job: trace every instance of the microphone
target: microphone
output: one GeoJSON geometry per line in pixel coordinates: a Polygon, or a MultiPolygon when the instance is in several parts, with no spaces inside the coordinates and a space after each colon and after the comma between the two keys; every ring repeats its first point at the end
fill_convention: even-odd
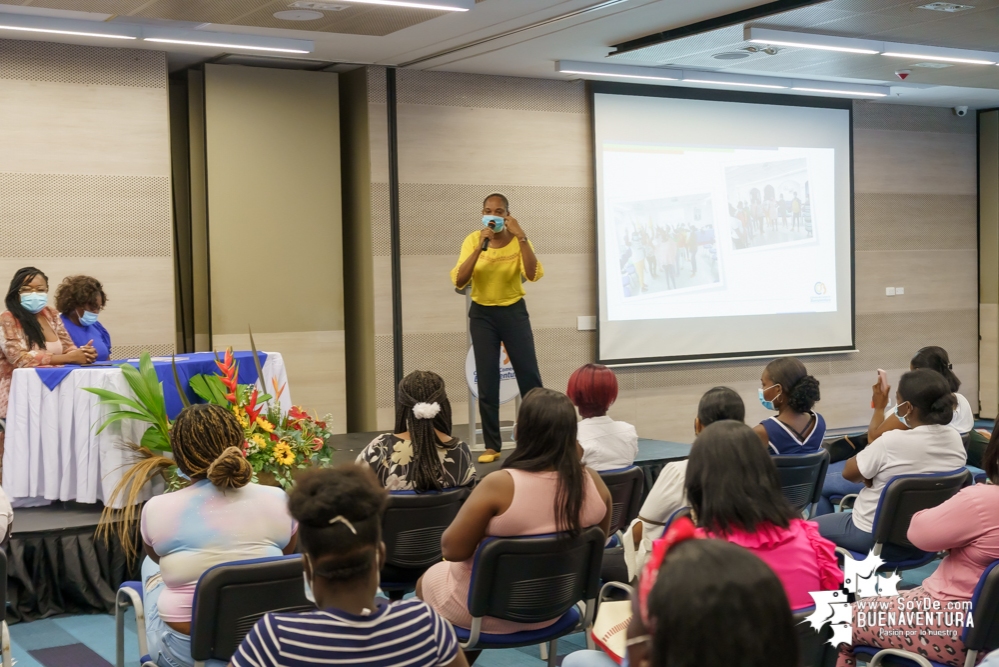
{"type": "MultiPolygon", "coordinates": [[[[481,248],[481,251],[485,251],[489,248],[490,239],[486,238],[483,241],[481,248]]],[[[495,222],[488,222],[488,226],[491,230],[495,230],[496,224],[495,222]]]]}

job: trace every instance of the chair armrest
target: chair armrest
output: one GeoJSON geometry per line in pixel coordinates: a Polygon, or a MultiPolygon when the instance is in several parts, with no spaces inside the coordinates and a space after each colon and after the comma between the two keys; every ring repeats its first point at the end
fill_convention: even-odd
{"type": "Polygon", "coordinates": [[[879,667],[884,658],[890,656],[899,657],[913,662],[917,664],[921,667],[934,667],[931,662],[919,654],[897,649],[883,649],[876,653],[868,664],[868,667],[879,667]]]}
{"type": "Polygon", "coordinates": [[[842,547],[837,546],[835,549],[835,553],[842,556],[846,559],[855,560],[851,552],[842,547]]]}
{"type": "Polygon", "coordinates": [[[842,510],[846,508],[846,504],[849,500],[849,506],[850,508],[854,507],[856,499],[858,498],[859,494],[847,494],[840,499],[839,505],[842,510]]]}

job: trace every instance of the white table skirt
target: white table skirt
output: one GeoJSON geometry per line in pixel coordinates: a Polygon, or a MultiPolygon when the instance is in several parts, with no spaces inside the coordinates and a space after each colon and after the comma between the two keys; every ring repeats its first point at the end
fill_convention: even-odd
{"type": "MultiPolygon", "coordinates": [[[[149,424],[133,420],[119,421],[99,434],[95,431],[113,408],[98,405],[99,397],[82,389],[86,387],[102,388],[133,397],[121,370],[116,368],[93,368],[72,371],[53,391],[45,387],[34,368],[14,370],[9,400],[3,461],[3,490],[15,507],[41,505],[57,500],[93,503],[107,499],[130,464],[132,453],[123,446],[125,442],[138,443],[149,424]]],[[[271,379],[276,379],[280,387],[288,382],[282,355],[268,351],[263,369],[262,391],[273,391],[271,379]]],[[[291,404],[290,388],[286,387],[281,397],[282,408],[286,411],[291,404]]],[[[157,490],[146,487],[142,500],[146,499],[157,490]]]]}

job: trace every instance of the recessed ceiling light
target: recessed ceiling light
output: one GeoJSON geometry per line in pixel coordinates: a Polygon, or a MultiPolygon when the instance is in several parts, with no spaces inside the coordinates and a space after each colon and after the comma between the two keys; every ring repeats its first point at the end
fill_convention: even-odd
{"type": "Polygon", "coordinates": [[[750,53],[743,51],[736,51],[734,52],[727,52],[719,53],[712,55],[712,59],[725,60],[736,60],[743,59],[749,57],[750,53]]]}
{"type": "Polygon", "coordinates": [[[824,45],[800,42],[786,41],[781,40],[779,41],[769,39],[765,40],[758,40],[754,39],[753,42],[771,45],[775,45],[798,48],[805,48],[841,52],[860,54],[877,54],[879,51],[868,49],[858,48],[842,46],[824,45]]]}
{"type": "Polygon", "coordinates": [[[944,56],[935,56],[923,54],[904,53],[896,52],[886,52],[881,55],[891,57],[900,57],[933,61],[949,62],[953,63],[966,64],[991,65],[996,64],[995,61],[944,56]]]}
{"type": "Polygon", "coordinates": [[[198,46],[206,46],[210,47],[255,50],[271,52],[296,53],[302,54],[311,53],[307,50],[269,47],[233,44],[200,41],[147,37],[142,41],[198,46]]]}
{"type": "Polygon", "coordinates": [[[855,96],[886,97],[887,95],[883,93],[868,92],[852,90],[842,90],[821,88],[803,87],[793,87],[792,90],[807,92],[810,92],[855,96]]]}
{"type": "Polygon", "coordinates": [[[935,2],[925,5],[917,6],[917,8],[922,9],[952,13],[967,10],[974,9],[976,6],[941,2],[935,2]]]}
{"type": "Polygon", "coordinates": [[[934,69],[940,69],[952,67],[954,65],[950,64],[941,62],[923,62],[921,63],[916,63],[911,66],[916,67],[934,69]]]}
{"type": "Polygon", "coordinates": [[[718,80],[711,80],[684,78],[683,81],[687,83],[693,83],[714,85],[737,86],[771,89],[786,89],[787,86],[767,84],[718,80]]]}
{"type": "Polygon", "coordinates": [[[122,39],[131,40],[138,39],[134,36],[115,34],[96,33],[77,31],[24,27],[5,25],[0,25],[0,30],[6,30],[43,33],[64,35],[116,39],[122,39]]]}
{"type": "Polygon", "coordinates": [[[618,78],[628,78],[650,80],[677,81],[679,77],[628,74],[590,71],[576,70],[560,70],[561,73],[594,76],[604,76],[618,78]]]}
{"type": "Polygon", "coordinates": [[[436,10],[443,11],[468,11],[467,3],[460,0],[450,0],[450,4],[442,4],[439,2],[427,2],[400,0],[344,0],[351,3],[381,5],[399,7],[436,10]]]}
{"type": "Polygon", "coordinates": [[[309,21],[323,18],[325,16],[322,12],[310,10],[285,10],[276,12],[272,15],[277,19],[289,21],[309,21]]]}

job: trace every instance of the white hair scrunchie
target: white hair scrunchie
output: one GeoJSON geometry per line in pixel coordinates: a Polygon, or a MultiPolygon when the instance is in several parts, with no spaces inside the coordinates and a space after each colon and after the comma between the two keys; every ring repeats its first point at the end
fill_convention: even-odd
{"type": "Polygon", "coordinates": [[[418,419],[433,419],[439,414],[441,407],[438,402],[429,403],[423,402],[418,402],[413,407],[414,416],[418,419]]]}

